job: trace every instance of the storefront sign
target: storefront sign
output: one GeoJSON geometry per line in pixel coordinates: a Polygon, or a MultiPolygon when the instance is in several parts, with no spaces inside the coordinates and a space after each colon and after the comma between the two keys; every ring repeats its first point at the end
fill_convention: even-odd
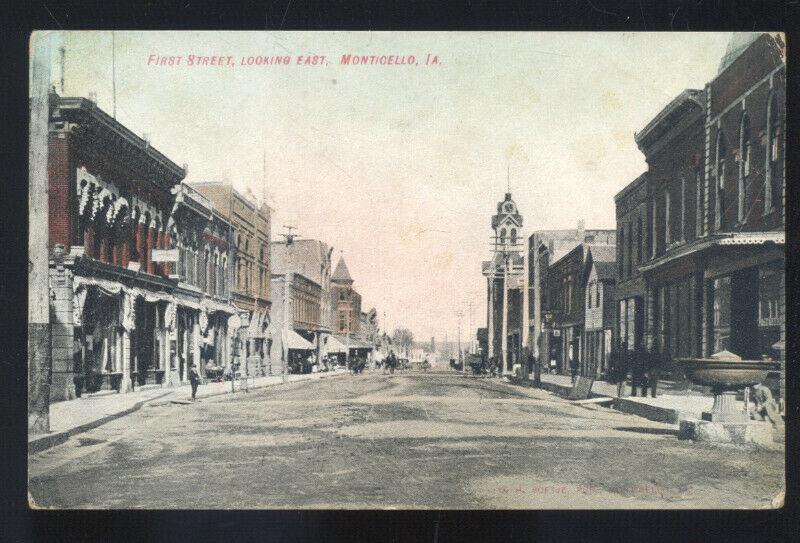
{"type": "Polygon", "coordinates": [[[151,249],[151,260],[154,262],[178,262],[179,258],[179,253],[178,249],[151,249]]]}

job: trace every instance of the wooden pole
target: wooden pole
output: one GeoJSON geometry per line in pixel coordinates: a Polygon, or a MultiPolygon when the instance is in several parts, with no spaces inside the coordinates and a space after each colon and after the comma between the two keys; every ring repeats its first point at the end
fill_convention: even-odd
{"type": "Polygon", "coordinates": [[[49,266],[48,153],[50,69],[52,36],[46,32],[34,32],[30,40],[32,71],[30,107],[29,156],[29,244],[28,295],[28,345],[29,387],[28,428],[30,434],[50,433],[49,410],[52,369],[49,282],[49,266]]]}

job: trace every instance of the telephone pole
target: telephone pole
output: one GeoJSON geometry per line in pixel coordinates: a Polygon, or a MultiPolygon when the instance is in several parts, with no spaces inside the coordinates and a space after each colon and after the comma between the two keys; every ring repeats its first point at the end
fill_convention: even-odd
{"type": "Polygon", "coordinates": [[[32,58],[32,72],[30,105],[29,154],[29,197],[28,335],[29,394],[28,415],[28,428],[30,434],[50,433],[49,419],[50,393],[52,374],[52,352],[50,314],[49,264],[48,157],[49,105],[51,51],[52,35],[46,32],[36,32],[31,36],[32,58]]]}
{"type": "Polygon", "coordinates": [[[466,370],[462,355],[461,344],[461,320],[463,313],[460,309],[456,313],[457,319],[458,317],[457,337],[458,359],[460,364],[462,365],[462,373],[466,375],[466,370]]]}

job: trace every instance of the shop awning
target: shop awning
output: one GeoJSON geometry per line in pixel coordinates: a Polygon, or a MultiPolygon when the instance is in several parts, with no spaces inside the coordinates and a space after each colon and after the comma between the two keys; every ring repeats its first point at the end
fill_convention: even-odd
{"type": "Polygon", "coordinates": [[[151,303],[160,301],[167,302],[173,301],[173,296],[171,293],[158,291],[150,291],[136,287],[128,287],[118,282],[92,277],[76,276],[73,283],[76,290],[80,285],[85,287],[92,286],[98,288],[105,294],[109,296],[114,296],[123,292],[131,294],[135,298],[141,297],[147,302],[151,303]]]}
{"type": "Polygon", "coordinates": [[[211,312],[222,312],[231,315],[239,312],[233,305],[221,303],[216,301],[210,300],[204,300],[201,304],[204,310],[211,312]]]}
{"type": "Polygon", "coordinates": [[[361,349],[374,349],[373,345],[369,344],[362,340],[351,336],[348,341],[347,336],[333,335],[329,337],[329,344],[334,339],[341,344],[341,351],[327,351],[330,352],[346,352],[348,345],[350,350],[361,349]]]}
{"type": "Polygon", "coordinates": [[[287,350],[291,349],[298,350],[314,350],[315,348],[313,344],[306,340],[296,332],[293,330],[286,330],[284,338],[284,346],[287,350]]]}
{"type": "Polygon", "coordinates": [[[327,341],[325,344],[325,353],[346,353],[346,348],[345,344],[340,341],[340,339],[333,335],[327,337],[327,341]]]}
{"type": "Polygon", "coordinates": [[[710,236],[697,239],[675,248],[671,249],[665,254],[645,264],[638,267],[640,272],[648,272],[674,261],[709,249],[718,246],[762,245],[770,243],[777,245],[785,245],[785,233],[777,231],[768,231],[766,232],[743,232],[714,234],[710,236]]]}

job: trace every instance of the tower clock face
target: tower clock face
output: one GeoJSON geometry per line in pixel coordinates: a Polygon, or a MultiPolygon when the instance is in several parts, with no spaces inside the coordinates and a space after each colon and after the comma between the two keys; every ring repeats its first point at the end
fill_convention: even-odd
{"type": "Polygon", "coordinates": [[[510,212],[513,211],[513,205],[509,203],[505,205],[505,210],[506,212],[510,212]]]}

